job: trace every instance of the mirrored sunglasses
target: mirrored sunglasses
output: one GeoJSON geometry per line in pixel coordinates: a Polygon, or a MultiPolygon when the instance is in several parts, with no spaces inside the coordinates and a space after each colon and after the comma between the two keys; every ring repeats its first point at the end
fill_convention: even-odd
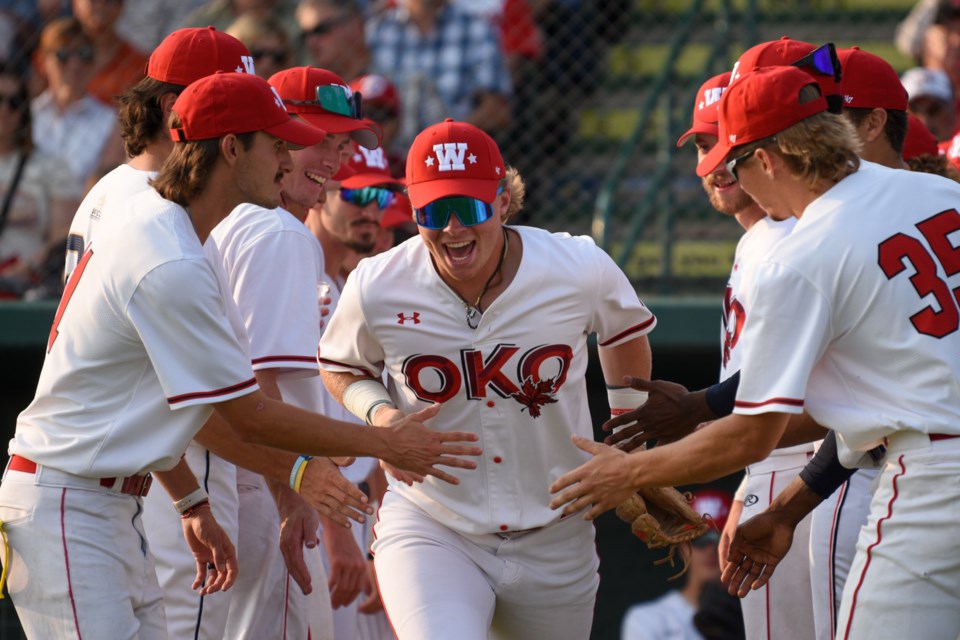
{"type": "MultiPolygon", "coordinates": [[[[804,69],[811,69],[820,75],[832,76],[834,81],[840,85],[842,74],[841,66],[835,45],[830,42],[817,48],[793,63],[792,66],[804,69]]],[[[829,111],[833,113],[842,113],[842,98],[838,95],[827,95],[829,111]]]]}
{"type": "MultiPolygon", "coordinates": [[[[435,200],[421,208],[414,209],[418,225],[428,229],[437,230],[443,229],[448,225],[451,214],[455,215],[463,226],[474,226],[485,222],[493,217],[494,213],[492,203],[487,203],[475,198],[464,196],[452,196],[435,200]]],[[[504,191],[501,186],[497,191],[498,196],[504,191]]]]}
{"type": "Polygon", "coordinates": [[[363,188],[358,189],[340,188],[340,196],[342,200],[350,204],[360,207],[365,207],[374,202],[376,202],[379,209],[382,211],[389,207],[394,201],[396,196],[395,192],[383,187],[368,186],[363,188]]]}
{"type": "Polygon", "coordinates": [[[725,161],[725,166],[728,172],[732,175],[735,180],[739,181],[739,178],[737,174],[737,166],[753,156],[757,150],[772,143],[776,142],[776,136],[772,136],[750,150],[742,154],[725,161]]]}
{"type": "Polygon", "coordinates": [[[296,106],[318,106],[329,112],[356,119],[362,119],[363,115],[361,94],[357,92],[350,93],[347,87],[340,85],[318,85],[316,89],[316,100],[284,100],[285,104],[296,106]]]}

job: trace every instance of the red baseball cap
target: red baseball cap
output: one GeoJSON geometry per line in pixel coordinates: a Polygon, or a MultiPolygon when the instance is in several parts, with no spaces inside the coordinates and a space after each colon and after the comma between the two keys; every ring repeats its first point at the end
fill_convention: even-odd
{"type": "Polygon", "coordinates": [[[287,69],[276,73],[268,81],[276,89],[290,113],[294,113],[307,122],[330,133],[349,133],[352,139],[368,149],[377,148],[380,144],[380,127],[368,119],[362,118],[359,102],[345,81],[335,73],[316,67],[303,66],[287,69]]]}
{"type": "Polygon", "coordinates": [[[729,71],[709,79],[700,87],[696,99],[696,103],[693,114],[693,122],[691,128],[680,137],[677,142],[677,147],[682,146],[688,138],[696,134],[718,135],[718,108],[721,95],[728,85],[731,75],[729,71]]]}
{"type": "Polygon", "coordinates": [[[849,108],[875,108],[905,111],[907,107],[907,93],[903,86],[897,73],[889,63],[880,57],[854,46],[849,49],[842,49],[837,51],[843,72],[841,87],[841,92],[844,101],[843,106],[849,108]]]}
{"type": "Polygon", "coordinates": [[[214,139],[230,134],[264,131],[297,146],[310,146],[321,142],[326,135],[325,131],[291,118],[274,89],[264,80],[252,74],[219,72],[200,79],[186,87],[174,103],[173,108],[180,120],[180,128],[171,129],[171,138],[176,141],[214,139]]]}
{"type": "Polygon", "coordinates": [[[706,176],[719,166],[734,147],[768,138],[813,115],[828,110],[827,98],[821,93],[819,97],[805,104],[799,102],[800,89],[809,85],[818,85],[807,73],[796,67],[789,66],[762,67],[744,75],[725,91],[719,106],[719,129],[718,142],[697,166],[697,176],[706,176]]]}
{"type": "Polygon", "coordinates": [[[716,525],[718,530],[722,530],[726,522],[729,515],[733,500],[731,495],[724,491],[716,489],[703,489],[693,493],[693,500],[691,504],[692,509],[702,516],[708,516],[713,520],[716,525]]]}
{"type": "Polygon", "coordinates": [[[214,74],[218,71],[254,74],[254,64],[252,56],[246,46],[239,40],[210,26],[205,28],[185,28],[174,31],[161,42],[149,57],[146,70],[146,75],[156,80],[172,84],[186,86],[203,77],[214,74]]]}
{"type": "Polygon", "coordinates": [[[406,176],[408,191],[413,208],[420,208],[440,198],[457,195],[472,197],[488,203],[494,202],[499,182],[505,175],[505,167],[499,148],[490,136],[471,124],[448,119],[424,129],[414,140],[407,155],[406,176]]]}
{"type": "Polygon", "coordinates": [[[407,223],[415,225],[412,215],[411,204],[409,198],[402,194],[398,193],[393,203],[387,208],[382,217],[380,223],[381,228],[388,229],[399,227],[407,223]]]}
{"type": "Polygon", "coordinates": [[[399,114],[400,110],[399,94],[394,84],[385,77],[378,74],[368,74],[359,77],[350,82],[350,88],[362,94],[364,104],[379,105],[395,114],[399,114]]]}
{"type": "Polygon", "coordinates": [[[401,186],[405,184],[403,180],[392,177],[387,156],[383,148],[368,149],[355,144],[354,153],[351,157],[348,166],[354,172],[352,176],[342,179],[341,186],[350,189],[358,189],[370,186],[385,185],[396,185],[401,186]]]}
{"type": "Polygon", "coordinates": [[[936,157],[941,154],[938,142],[921,119],[909,113],[907,131],[902,152],[902,159],[909,160],[915,157],[926,155],[936,157]]]}
{"type": "MultiPolygon", "coordinates": [[[[792,66],[819,48],[814,45],[803,41],[793,40],[786,36],[782,36],[779,40],[770,41],[756,45],[743,53],[734,66],[731,77],[730,85],[735,84],[742,76],[756,68],[774,66],[792,66]]],[[[841,92],[840,84],[836,80],[832,74],[817,73],[810,65],[805,65],[800,68],[809,74],[819,84],[823,94],[829,96],[839,96],[841,92]]]]}

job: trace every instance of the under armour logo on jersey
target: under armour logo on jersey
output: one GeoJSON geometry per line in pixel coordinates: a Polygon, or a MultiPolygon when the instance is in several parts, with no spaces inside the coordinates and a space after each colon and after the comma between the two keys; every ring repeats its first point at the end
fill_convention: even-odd
{"type": "Polygon", "coordinates": [[[408,320],[413,322],[414,325],[420,324],[420,312],[413,312],[410,316],[405,315],[401,312],[397,313],[398,320],[397,324],[404,325],[408,320]]]}
{"type": "Polygon", "coordinates": [[[242,66],[238,65],[235,70],[238,74],[239,73],[255,74],[254,65],[254,60],[252,56],[247,56],[243,55],[245,56],[241,56],[241,60],[242,66]]]}
{"type": "MultiPolygon", "coordinates": [[[[468,146],[467,143],[460,142],[458,143],[446,143],[434,145],[433,149],[438,159],[438,171],[465,170],[464,160],[468,146]]],[[[472,164],[476,164],[476,156],[471,154],[469,160],[472,164]]],[[[426,163],[428,167],[433,165],[432,158],[428,158],[426,163]]]]}

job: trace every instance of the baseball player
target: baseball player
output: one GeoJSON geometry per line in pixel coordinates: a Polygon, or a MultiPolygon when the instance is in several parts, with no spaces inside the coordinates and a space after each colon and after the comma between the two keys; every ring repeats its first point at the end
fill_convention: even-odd
{"type": "MultiPolygon", "coordinates": [[[[324,273],[323,254],[316,239],[303,224],[308,209],[323,198],[325,183],[339,173],[342,148],[351,145],[351,135],[371,147],[379,143],[374,126],[356,116],[354,95],[347,91],[343,81],[326,70],[299,66],[276,74],[269,81],[290,112],[327,133],[320,144],[293,152],[293,170],[285,177],[281,208],[270,210],[251,204],[240,205],[210,235],[222,255],[230,289],[241,310],[249,337],[254,371],[269,394],[298,406],[327,414],[317,396],[327,394],[319,379],[316,357],[320,333],[318,284],[330,280],[324,273]]],[[[311,566],[311,585],[318,585],[310,599],[290,579],[276,539],[280,526],[295,526],[276,509],[293,496],[274,503],[273,493],[290,490],[249,471],[238,468],[236,479],[240,494],[240,534],[238,552],[241,568],[225,631],[229,638],[266,638],[281,630],[293,637],[312,637],[332,637],[331,600],[326,585],[326,575],[318,551],[308,552],[306,557],[315,559],[311,566]]],[[[331,537],[344,536],[352,542],[351,532],[332,520],[326,521],[331,537]]],[[[309,547],[316,548],[317,523],[313,523],[309,547]]]]}
{"type": "MultiPolygon", "coordinates": [[[[722,162],[772,218],[798,217],[794,231],[748,275],[751,306],[745,325],[741,377],[734,414],[676,443],[630,455],[589,442],[578,443],[596,458],[554,484],[554,505],[568,513],[587,507],[589,519],[616,504],[637,486],[670,484],[716,477],[766,454],[782,434],[791,415],[831,426],[836,432],[840,459],[850,467],[878,444],[887,443],[886,461],[876,482],[869,519],[860,532],[856,557],[844,589],[837,627],[837,638],[898,637],[955,638],[960,630],[960,556],[957,552],[957,522],[951,508],[960,498],[956,477],[960,467],[960,358],[959,307],[950,289],[960,286],[954,251],[948,237],[960,227],[955,207],[960,186],[940,177],[884,168],[858,159],[859,141],[850,124],[827,111],[828,102],[808,75],[787,66],[755,69],[729,88],[720,103],[719,144],[697,167],[704,175],[722,162]]],[[[735,591],[762,583],[765,565],[732,550],[724,578],[735,591]]]]}
{"type": "Polygon", "coordinates": [[[119,204],[131,196],[148,189],[148,180],[153,177],[173,146],[165,124],[173,102],[189,83],[218,71],[238,71],[253,72],[253,60],[247,48],[236,38],[208,27],[178,29],[165,38],[150,56],[146,70],[146,77],[118,98],[120,127],[126,153],[132,159],[111,171],[97,182],[86,195],[73,219],[67,240],[64,282],[68,280],[85,250],[91,243],[101,222],[114,216],[119,204]]]}
{"type": "Polygon", "coordinates": [[[406,179],[420,234],[388,252],[363,260],[349,278],[320,346],[321,375],[334,397],[355,415],[376,426],[435,401],[442,404],[437,424],[474,433],[485,443],[479,471],[454,488],[385,466],[391,476],[375,529],[374,560],[385,609],[398,638],[585,638],[589,633],[598,578],[592,526],[578,518],[561,518],[547,507],[549,481],[584,459],[563,436],[591,433],[584,383],[587,335],[596,330],[605,378],[619,382],[626,371],[650,371],[649,345],[645,335],[656,323],[621,271],[590,239],[503,225],[512,199],[522,197],[522,182],[514,170],[507,171],[494,140],[473,125],[448,120],[421,131],[408,154],[406,179]],[[386,389],[379,378],[386,371],[386,389]]]}
{"type": "MultiPolygon", "coordinates": [[[[368,149],[357,144],[348,166],[356,173],[338,183],[329,183],[325,200],[308,214],[307,223],[320,242],[323,249],[327,279],[331,284],[331,312],[335,312],[343,282],[340,275],[356,254],[370,254],[379,239],[384,215],[393,205],[403,185],[402,181],[391,176],[384,148],[368,149]]],[[[369,595],[376,587],[371,581],[367,564],[367,555],[372,539],[368,538],[366,526],[351,528],[352,539],[340,539],[344,532],[329,528],[325,523],[323,528],[325,559],[328,563],[334,608],[335,637],[353,640],[358,636],[359,596],[361,592],[369,595]]],[[[376,461],[370,458],[361,458],[342,471],[354,483],[364,483],[377,467],[376,461]]],[[[323,395],[325,413],[343,420],[357,420],[324,390],[323,395]]]]}
{"type": "Polygon", "coordinates": [[[449,444],[458,435],[430,433],[418,423],[433,413],[424,411],[386,431],[343,424],[268,399],[259,392],[247,352],[229,318],[218,280],[200,246],[210,230],[236,205],[247,199],[267,206],[278,205],[280,181],[290,162],[285,140],[306,146],[321,140],[316,129],[292,120],[267,83],[253,75],[230,73],[205,77],[184,90],[174,103],[171,135],[179,141],[155,180],[155,188],[129,200],[126,221],[87,249],[68,283],[52,327],[36,397],[20,416],[9,448],[11,459],[0,487],[0,517],[9,547],[9,589],[23,626],[30,637],[165,638],[162,599],[140,517],[150,471],[155,473],[173,499],[197,562],[196,586],[203,594],[230,587],[237,576],[233,546],[211,515],[209,502],[181,455],[215,406],[243,439],[319,455],[377,455],[418,472],[446,474],[436,464],[470,468],[473,463],[455,456],[478,452],[474,447],[449,444]],[[191,171],[202,162],[207,172],[191,171]]]}

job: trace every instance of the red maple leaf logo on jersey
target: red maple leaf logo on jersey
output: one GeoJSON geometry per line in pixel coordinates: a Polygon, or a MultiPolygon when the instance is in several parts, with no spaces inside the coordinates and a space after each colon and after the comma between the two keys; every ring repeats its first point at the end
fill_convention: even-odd
{"type": "Polygon", "coordinates": [[[524,409],[529,410],[529,415],[534,418],[540,417],[542,405],[557,403],[556,398],[552,395],[556,392],[554,379],[548,379],[534,382],[532,377],[528,376],[523,382],[520,391],[510,396],[524,406],[524,409]]]}

